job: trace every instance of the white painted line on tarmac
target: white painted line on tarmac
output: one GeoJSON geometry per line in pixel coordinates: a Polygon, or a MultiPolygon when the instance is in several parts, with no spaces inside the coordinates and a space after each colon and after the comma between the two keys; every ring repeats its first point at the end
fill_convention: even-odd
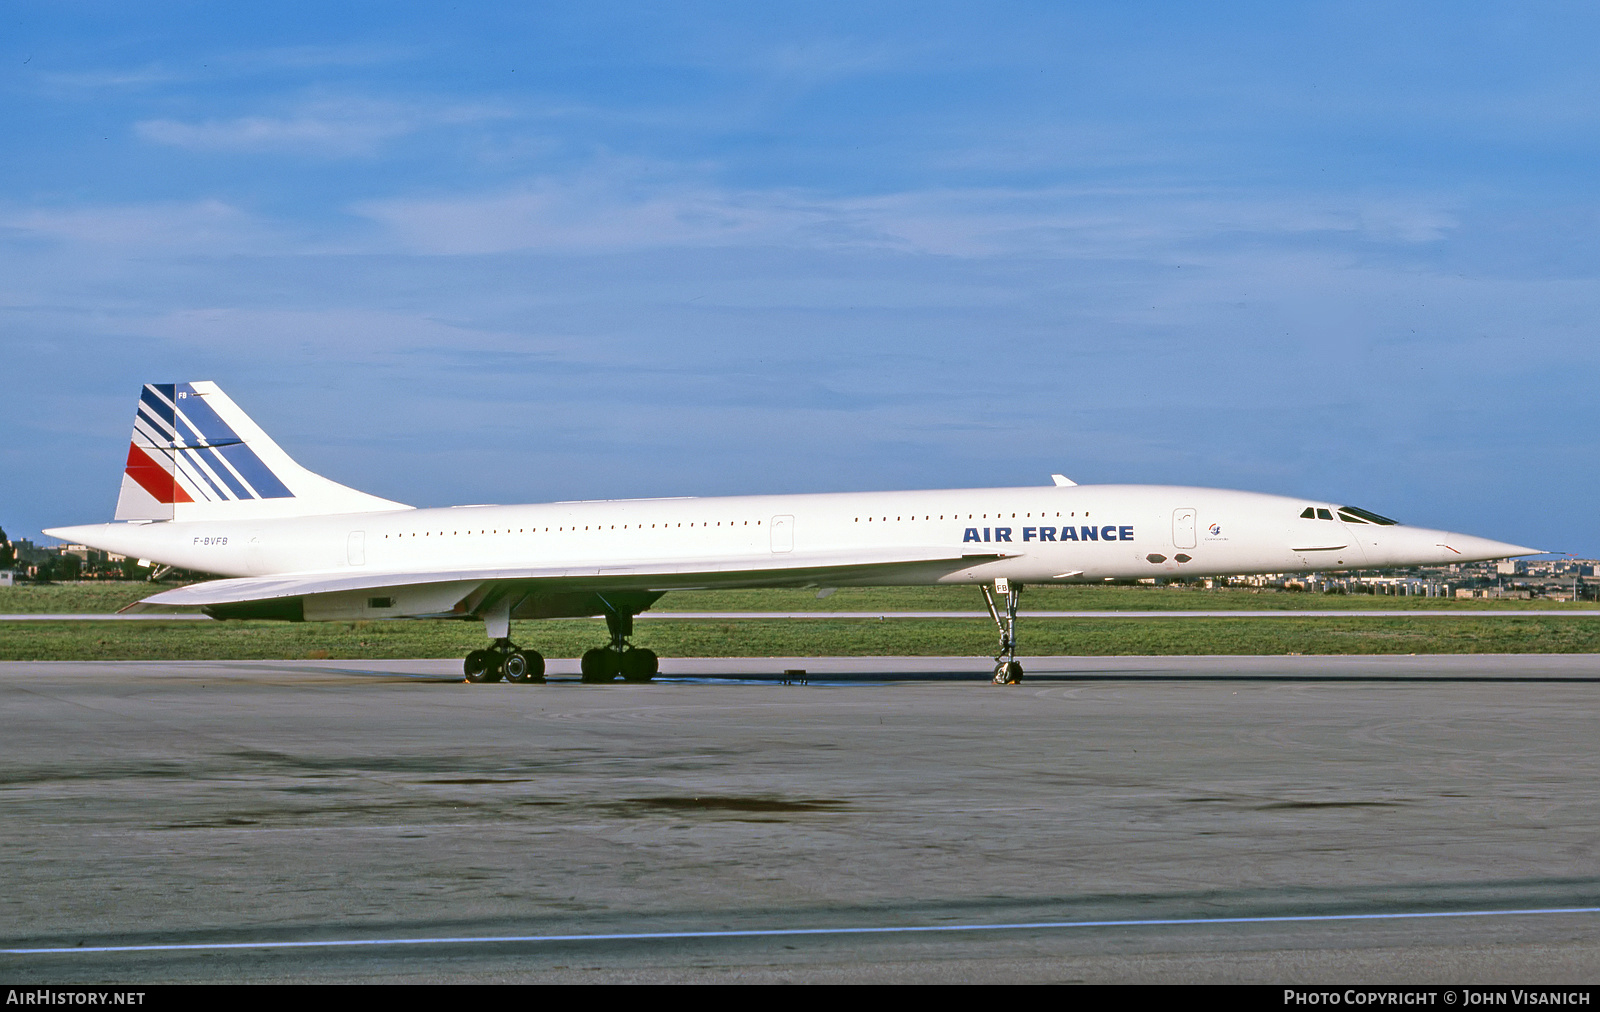
{"type": "Polygon", "coordinates": [[[1393,912],[1360,914],[1026,922],[991,924],[937,925],[641,932],[593,934],[483,936],[201,943],[21,948],[0,949],[3,955],[209,951],[249,949],[295,949],[405,945],[460,945],[464,944],[639,941],[910,934],[1099,928],[1339,922],[1589,914],[1600,913],[1600,907],[1570,907],[1497,910],[1393,912]]]}

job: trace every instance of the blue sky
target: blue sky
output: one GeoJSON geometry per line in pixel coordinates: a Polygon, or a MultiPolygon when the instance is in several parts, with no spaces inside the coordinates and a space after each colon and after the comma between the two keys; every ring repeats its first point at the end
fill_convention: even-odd
{"type": "Polygon", "coordinates": [[[1082,482],[1162,482],[1236,487],[1351,502],[1412,522],[1597,556],[1599,304],[1600,14],[1588,4],[806,4],[6,4],[0,19],[0,358],[11,381],[0,404],[0,526],[25,538],[47,525],[109,520],[140,383],[215,379],[304,464],[351,485],[417,505],[634,496],[1036,484],[1058,470],[1082,482]]]}

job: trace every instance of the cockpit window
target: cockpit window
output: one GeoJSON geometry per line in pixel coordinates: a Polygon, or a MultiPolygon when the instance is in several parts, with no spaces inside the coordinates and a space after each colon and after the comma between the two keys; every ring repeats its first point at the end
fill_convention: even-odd
{"type": "Polygon", "coordinates": [[[1315,519],[1315,511],[1313,507],[1307,507],[1300,515],[1301,518],[1308,519],[1315,519]]]}
{"type": "Polygon", "coordinates": [[[1341,506],[1339,510],[1340,518],[1346,522],[1361,523],[1369,523],[1388,526],[1399,524],[1396,521],[1361,508],[1350,506],[1341,506]]]}
{"type": "Polygon", "coordinates": [[[1328,508],[1316,508],[1316,514],[1318,519],[1327,520],[1332,520],[1333,518],[1332,514],[1328,508]]]}

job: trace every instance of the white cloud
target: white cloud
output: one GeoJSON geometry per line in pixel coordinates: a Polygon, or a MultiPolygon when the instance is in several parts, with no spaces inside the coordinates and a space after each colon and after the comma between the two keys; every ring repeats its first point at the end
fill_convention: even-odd
{"type": "Polygon", "coordinates": [[[347,156],[371,153],[381,141],[407,131],[407,126],[400,123],[351,122],[307,117],[276,119],[264,117],[245,117],[227,121],[212,121],[192,124],[166,120],[145,121],[136,125],[137,133],[146,140],[192,150],[251,152],[294,150],[347,156]]]}
{"type": "Polygon", "coordinates": [[[1128,258],[1162,261],[1201,258],[1244,245],[1267,249],[1316,242],[1330,251],[1368,246],[1404,248],[1446,239],[1460,226],[1455,209],[1444,200],[1401,196],[1304,195],[1252,198],[1181,190],[1077,188],[998,188],[934,189],[870,196],[832,196],[792,189],[734,189],[669,174],[648,165],[593,165],[586,175],[541,178],[498,191],[370,200],[352,205],[354,215],[376,226],[355,225],[344,232],[302,229],[287,221],[270,221],[222,200],[47,209],[0,208],[0,227],[22,237],[141,256],[186,255],[392,253],[464,255],[528,252],[580,254],[687,248],[877,249],[924,255],[983,258],[1014,256],[1128,258]]]}
{"type": "Polygon", "coordinates": [[[520,251],[601,252],[681,246],[771,246],[880,248],[935,255],[983,257],[1013,255],[1166,256],[1180,246],[1241,234],[1279,241],[1306,235],[1342,235],[1370,242],[1411,244],[1441,239],[1457,224],[1453,211],[1435,200],[1306,196],[1260,200],[1200,195],[1192,191],[980,188],[927,190],[867,197],[834,197],[794,190],[735,190],[701,183],[652,179],[631,167],[597,169],[584,178],[543,178],[510,190],[454,196],[376,200],[357,204],[353,211],[380,224],[394,245],[413,253],[478,254],[520,251]]]}
{"type": "Polygon", "coordinates": [[[264,75],[284,71],[301,74],[308,70],[369,67],[400,61],[412,55],[412,49],[387,44],[347,44],[343,45],[308,45],[217,53],[164,63],[152,63],[132,68],[108,68],[41,73],[38,82],[46,90],[62,95],[78,91],[109,90],[192,83],[200,80],[214,82],[221,77],[233,78],[264,75]]]}
{"type": "Polygon", "coordinates": [[[234,354],[260,355],[269,360],[303,360],[308,353],[333,361],[369,361],[376,355],[449,349],[451,354],[494,352],[569,358],[578,350],[566,337],[532,338],[523,334],[458,324],[422,314],[344,307],[281,309],[259,309],[221,307],[176,311],[125,323],[127,329],[182,348],[228,347],[234,354]]]}
{"type": "Polygon", "coordinates": [[[42,74],[39,82],[48,91],[66,94],[75,91],[138,88],[171,84],[187,80],[187,75],[159,65],[152,64],[138,69],[114,69],[42,74]]]}
{"type": "Polygon", "coordinates": [[[79,246],[113,248],[125,253],[167,254],[252,252],[282,245],[282,240],[273,229],[250,214],[221,201],[210,199],[196,202],[22,210],[0,213],[0,227],[31,237],[79,246]]]}
{"type": "Polygon", "coordinates": [[[960,256],[1043,255],[1163,256],[1181,245],[1210,241],[1219,236],[1246,234],[1277,241],[1313,234],[1340,234],[1369,241],[1415,243],[1442,238],[1457,222],[1452,212],[1431,200],[1341,198],[1309,195],[1298,198],[1237,199],[1179,191],[1144,190],[975,188],[925,191],[852,200],[840,206],[862,233],[883,236],[886,243],[909,251],[960,256]]]}
{"type": "Polygon", "coordinates": [[[429,107],[348,98],[311,100],[284,116],[259,115],[191,123],[166,119],[141,121],[134,126],[139,136],[148,141],[189,150],[234,153],[283,153],[340,158],[373,155],[389,140],[433,127],[479,121],[507,115],[502,111],[483,106],[429,107]]]}
{"type": "Polygon", "coordinates": [[[913,54],[881,45],[865,45],[857,40],[838,38],[820,38],[804,42],[787,44],[758,54],[754,59],[745,56],[744,66],[772,81],[807,87],[831,83],[857,76],[900,69],[914,64],[913,54]]]}
{"type": "Polygon", "coordinates": [[[219,61],[227,65],[248,70],[259,69],[284,69],[299,70],[334,67],[365,67],[399,62],[413,55],[415,51],[412,47],[381,43],[350,43],[346,44],[313,44],[272,48],[231,54],[219,61]]]}
{"type": "Polygon", "coordinates": [[[709,188],[676,185],[647,190],[620,187],[613,181],[599,179],[588,181],[540,180],[510,191],[458,197],[372,201],[357,205],[355,211],[381,224],[405,250],[424,253],[475,254],[530,250],[560,250],[590,252],[682,245],[692,246],[770,244],[791,241],[797,233],[823,220],[824,212],[771,195],[747,198],[709,188]]]}

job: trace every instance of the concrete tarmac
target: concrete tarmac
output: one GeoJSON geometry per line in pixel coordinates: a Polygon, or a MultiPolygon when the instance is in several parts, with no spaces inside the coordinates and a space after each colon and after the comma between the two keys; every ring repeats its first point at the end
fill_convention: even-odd
{"type": "Polygon", "coordinates": [[[899,935],[836,935],[25,955],[0,955],[0,980],[19,983],[210,981],[1168,981],[1559,983],[1600,979],[1600,914],[1215,924],[1214,919],[1600,907],[1600,656],[1457,657],[1029,658],[1022,686],[991,687],[984,658],[674,659],[656,685],[579,685],[567,660],[545,686],[465,685],[452,661],[0,662],[0,949],[173,944],[1175,919],[1214,923],[899,935]],[[784,668],[806,668],[811,685],[781,684],[784,668]]]}

